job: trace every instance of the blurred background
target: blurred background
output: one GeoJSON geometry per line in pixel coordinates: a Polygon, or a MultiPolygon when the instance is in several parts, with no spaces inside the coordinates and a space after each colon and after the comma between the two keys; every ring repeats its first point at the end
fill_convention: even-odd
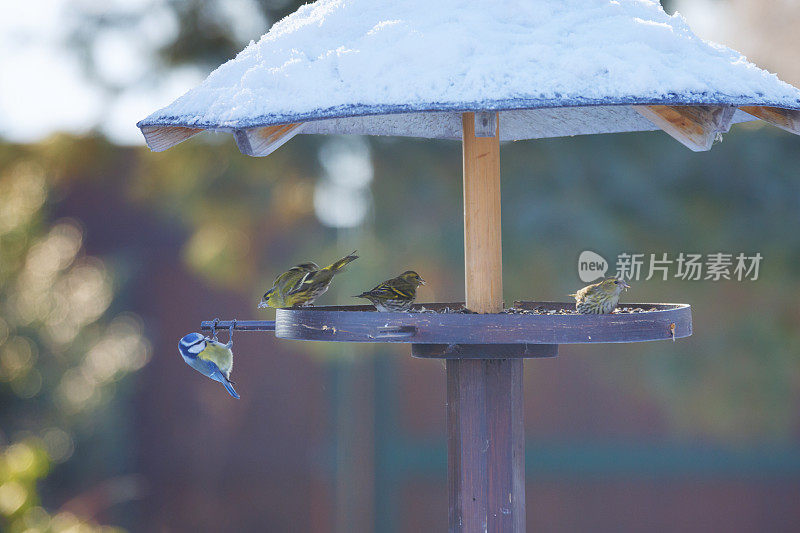
{"type": "MultiPolygon", "coordinates": [[[[0,28],[0,531],[216,531],[413,532],[446,530],[445,371],[440,361],[412,359],[407,347],[332,345],[276,340],[268,334],[238,333],[233,378],[243,399],[234,402],[220,386],[189,369],[176,352],[177,340],[209,318],[271,319],[274,312],[254,308],[278,271],[303,260],[327,263],[356,248],[360,255],[318,304],[351,303],[350,295],[410,267],[427,279],[421,301],[456,301],[463,298],[461,147],[455,142],[406,139],[299,136],[265,160],[241,156],[230,135],[204,134],[159,155],[146,150],[134,122],[178,96],[300,4],[290,0],[51,0],[4,5],[0,28]]],[[[736,126],[712,152],[694,154],[661,132],[565,138],[502,145],[505,299],[561,300],[580,285],[577,254],[589,248],[613,261],[618,253],[760,253],[764,256],[758,281],[639,281],[627,301],[692,303],[695,334],[678,342],[562,347],[558,359],[528,361],[525,368],[527,519],[530,531],[792,531],[800,524],[800,231],[800,138],[759,124],[736,126]]],[[[685,15],[700,36],[728,44],[793,84],[800,84],[798,0],[689,0],[664,5],[685,15]]]]}

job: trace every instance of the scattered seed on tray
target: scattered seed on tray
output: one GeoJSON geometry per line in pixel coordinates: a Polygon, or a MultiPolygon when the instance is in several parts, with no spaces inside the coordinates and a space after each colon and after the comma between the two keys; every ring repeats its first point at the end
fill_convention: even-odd
{"type": "MultiPolygon", "coordinates": [[[[547,309],[543,307],[537,307],[530,309],[511,307],[503,310],[498,314],[533,315],[575,315],[580,314],[574,309],[567,308],[553,309],[547,309]]],[[[456,314],[477,314],[477,313],[463,307],[453,308],[449,307],[445,307],[439,310],[423,307],[411,309],[410,312],[417,313],[433,313],[456,314]]],[[[630,314],[657,311],[655,307],[648,308],[636,307],[619,307],[613,312],[619,314],[630,314]]]]}
{"type": "Polygon", "coordinates": [[[637,307],[635,308],[618,308],[615,312],[622,313],[640,313],[657,311],[657,308],[653,307],[645,309],[646,308],[637,307]]]}
{"type": "Polygon", "coordinates": [[[413,308],[408,312],[417,313],[434,313],[457,314],[478,314],[475,312],[470,310],[463,307],[453,308],[447,307],[437,310],[433,309],[429,309],[423,306],[419,308],[413,308]]]}
{"type": "Polygon", "coordinates": [[[532,309],[526,309],[512,307],[503,310],[501,313],[506,314],[535,315],[573,315],[578,313],[573,309],[564,308],[558,309],[548,309],[541,307],[536,307],[532,309]]]}
{"type": "MultiPolygon", "coordinates": [[[[512,307],[502,310],[501,314],[541,315],[575,315],[580,314],[574,309],[567,308],[553,309],[548,309],[541,307],[537,307],[530,309],[512,307]]],[[[634,308],[625,307],[615,309],[614,313],[623,314],[628,314],[649,312],[658,310],[655,308],[647,308],[647,309],[639,307],[634,308]]]]}

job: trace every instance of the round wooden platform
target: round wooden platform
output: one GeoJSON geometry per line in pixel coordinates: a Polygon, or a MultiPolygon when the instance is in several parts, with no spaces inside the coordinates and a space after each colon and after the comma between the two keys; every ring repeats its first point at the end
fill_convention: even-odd
{"type": "MultiPolygon", "coordinates": [[[[446,346],[450,346],[451,357],[485,357],[486,348],[474,345],[526,345],[527,355],[504,355],[514,357],[538,357],[555,355],[554,349],[537,349],[535,345],[555,346],[561,344],[588,343],[621,343],[678,339],[692,334],[691,307],[686,304],[626,304],[620,306],[621,310],[639,308],[645,312],[619,312],[603,315],[509,313],[477,314],[458,312],[421,312],[379,313],[371,306],[337,306],[277,309],[275,336],[286,339],[344,342],[384,342],[439,346],[415,347],[414,355],[426,357],[448,357],[446,346]]],[[[574,310],[574,303],[552,302],[515,302],[514,308],[545,313],[549,310],[574,310]]],[[[462,309],[463,303],[426,303],[414,306],[436,311],[462,309]]],[[[503,352],[501,346],[495,346],[493,351],[503,352]]],[[[500,353],[491,357],[505,357],[500,353]]],[[[521,348],[512,349],[516,354],[521,348]]]]}

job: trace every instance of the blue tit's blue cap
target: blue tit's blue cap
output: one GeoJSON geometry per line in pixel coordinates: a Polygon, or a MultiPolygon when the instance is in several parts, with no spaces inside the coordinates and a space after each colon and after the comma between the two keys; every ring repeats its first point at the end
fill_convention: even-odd
{"type": "Polygon", "coordinates": [[[185,347],[189,347],[198,343],[202,341],[205,337],[198,333],[194,332],[186,335],[181,339],[180,344],[185,347]]]}

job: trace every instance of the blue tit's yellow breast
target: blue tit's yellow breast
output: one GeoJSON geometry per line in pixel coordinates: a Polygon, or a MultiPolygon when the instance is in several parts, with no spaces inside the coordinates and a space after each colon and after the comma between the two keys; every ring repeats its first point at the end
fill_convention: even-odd
{"type": "Polygon", "coordinates": [[[208,361],[210,361],[217,365],[221,372],[227,375],[232,371],[232,362],[233,356],[232,351],[222,344],[217,342],[209,342],[204,350],[199,353],[198,358],[208,361]]]}

